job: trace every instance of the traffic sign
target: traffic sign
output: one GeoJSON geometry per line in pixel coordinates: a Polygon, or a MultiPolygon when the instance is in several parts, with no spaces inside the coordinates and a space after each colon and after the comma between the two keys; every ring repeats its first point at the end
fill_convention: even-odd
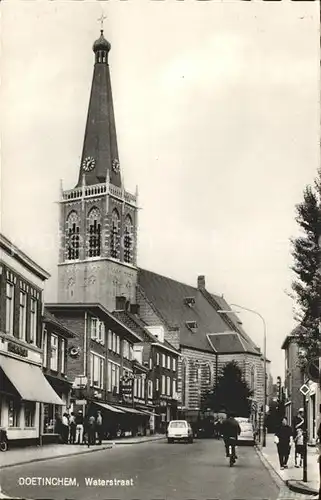
{"type": "Polygon", "coordinates": [[[310,391],[310,388],[305,384],[303,384],[300,388],[300,392],[305,396],[307,396],[310,391]]]}

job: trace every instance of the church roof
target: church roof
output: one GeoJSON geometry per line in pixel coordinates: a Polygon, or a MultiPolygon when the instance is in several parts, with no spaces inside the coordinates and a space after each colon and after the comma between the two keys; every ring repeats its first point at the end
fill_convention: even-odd
{"type": "Polygon", "coordinates": [[[244,340],[238,332],[231,332],[227,333],[221,333],[209,334],[210,343],[211,343],[215,351],[219,354],[224,354],[247,353],[258,354],[256,350],[247,342],[244,340]]]}
{"type": "MultiPolygon", "coordinates": [[[[231,334],[231,330],[237,330],[236,319],[235,325],[224,318],[216,311],[223,307],[220,302],[215,309],[214,301],[219,297],[210,294],[211,300],[206,295],[202,289],[188,285],[144,269],[139,269],[138,278],[138,283],[147,298],[159,312],[161,318],[165,320],[168,326],[173,327],[179,327],[180,333],[180,340],[181,346],[188,347],[209,352],[214,352],[208,340],[207,335],[215,333],[222,333],[231,334]]],[[[244,346],[245,351],[260,355],[259,350],[247,334],[243,330],[239,330],[244,346]]],[[[224,302],[224,308],[228,306],[223,298],[224,302]]]]}
{"type": "Polygon", "coordinates": [[[106,182],[107,176],[110,183],[121,188],[121,179],[119,165],[119,159],[116,130],[110,74],[108,62],[108,56],[111,46],[109,42],[105,39],[101,30],[101,36],[94,42],[93,49],[95,53],[95,62],[85,132],[77,188],[83,184],[92,185],[106,182]]]}

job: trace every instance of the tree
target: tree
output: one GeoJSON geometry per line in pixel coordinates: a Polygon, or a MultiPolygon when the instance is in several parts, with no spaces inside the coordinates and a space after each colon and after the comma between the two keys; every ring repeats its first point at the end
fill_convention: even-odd
{"type": "Polygon", "coordinates": [[[234,359],[223,367],[222,375],[219,377],[217,385],[205,395],[203,402],[203,408],[209,408],[217,412],[220,411],[231,411],[237,415],[247,417],[250,415],[251,407],[251,402],[249,398],[253,395],[253,391],[251,391],[243,377],[242,371],[234,359]]]}
{"type": "Polygon", "coordinates": [[[297,238],[291,240],[292,246],[292,255],[294,259],[294,264],[292,268],[297,278],[292,282],[292,287],[297,308],[295,315],[295,319],[299,321],[300,327],[296,329],[298,344],[305,349],[307,358],[319,355],[319,346],[320,334],[319,330],[321,314],[321,250],[320,246],[321,240],[321,172],[320,171],[313,187],[309,186],[306,187],[303,194],[303,201],[296,206],[296,221],[300,227],[301,233],[297,238]]]}

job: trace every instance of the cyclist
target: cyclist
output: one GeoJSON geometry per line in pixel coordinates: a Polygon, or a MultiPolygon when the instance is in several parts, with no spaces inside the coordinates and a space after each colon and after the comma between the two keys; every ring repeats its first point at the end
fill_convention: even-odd
{"type": "Polygon", "coordinates": [[[221,428],[221,432],[223,436],[226,452],[226,457],[230,457],[229,448],[231,445],[232,451],[232,456],[236,459],[237,457],[235,452],[235,448],[237,441],[238,436],[241,434],[241,429],[239,424],[232,413],[233,412],[228,412],[227,417],[223,422],[221,428]]]}

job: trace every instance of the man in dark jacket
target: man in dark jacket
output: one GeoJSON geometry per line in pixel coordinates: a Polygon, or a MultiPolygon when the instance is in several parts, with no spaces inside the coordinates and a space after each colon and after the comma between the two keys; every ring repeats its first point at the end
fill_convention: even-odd
{"type": "Polygon", "coordinates": [[[295,438],[297,434],[297,430],[300,429],[304,432],[304,425],[305,427],[304,418],[305,418],[304,413],[304,409],[302,408],[301,407],[298,411],[297,415],[293,418],[292,424],[293,436],[295,438]]]}
{"type": "Polygon", "coordinates": [[[232,454],[236,459],[235,448],[237,441],[238,436],[241,434],[241,429],[239,424],[234,417],[232,413],[229,413],[226,419],[222,422],[221,427],[221,432],[223,436],[225,447],[226,453],[226,457],[229,457],[229,447],[231,446],[232,450],[232,454]]]}
{"type": "Polygon", "coordinates": [[[279,457],[280,467],[282,470],[288,467],[287,464],[290,452],[291,443],[291,439],[293,436],[293,432],[292,428],[288,424],[287,419],[285,416],[282,420],[281,426],[279,428],[276,432],[275,435],[277,439],[277,448],[279,457]]]}

